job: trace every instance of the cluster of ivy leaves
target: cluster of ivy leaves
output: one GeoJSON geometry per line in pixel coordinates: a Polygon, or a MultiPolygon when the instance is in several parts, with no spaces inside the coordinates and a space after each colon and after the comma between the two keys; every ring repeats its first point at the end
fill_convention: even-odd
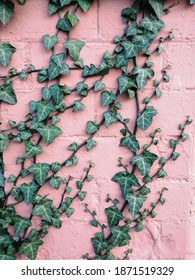
{"type": "MultiPolygon", "coordinates": [[[[92,217],[91,226],[102,228],[92,239],[95,255],[92,259],[115,259],[112,251],[115,247],[128,245],[131,238],[130,233],[133,228],[138,232],[144,229],[144,221],[148,216],[155,217],[155,208],[159,203],[164,204],[165,200],[163,194],[166,188],[160,192],[158,200],[151,205],[151,209],[141,210],[151,190],[146,185],[153,182],[154,177],[164,178],[167,174],[164,168],[168,160],[175,160],[179,157],[176,148],[180,140],[185,141],[188,137],[184,130],[192,121],[189,117],[184,124],[179,125],[180,133],[177,139],[170,139],[170,146],[171,152],[168,158],[160,158],[149,150],[152,145],[158,145],[158,140],[154,137],[161,132],[159,128],[150,134],[151,142],[141,147],[136,135],[138,130],[145,131],[152,125],[153,119],[158,113],[154,107],[149,104],[152,99],[161,97],[162,93],[160,89],[161,82],[169,82],[168,66],[162,70],[162,80],[154,80],[153,63],[151,59],[154,53],[163,53],[163,41],[174,39],[171,31],[165,39],[161,38],[155,50],[151,51],[150,47],[164,25],[161,19],[164,11],[164,1],[160,0],[135,1],[132,6],[122,10],[121,15],[125,26],[123,34],[114,38],[115,46],[113,53],[105,52],[98,66],[93,64],[85,65],[79,54],[86,44],[80,40],[71,40],[71,30],[80,22],[76,14],[77,9],[87,12],[92,4],[93,0],[50,0],[48,4],[48,14],[60,13],[62,8],[69,7],[62,18],[60,15],[56,25],[57,31],[55,35],[44,34],[42,40],[45,50],[51,53],[47,68],[36,69],[34,65],[29,65],[27,69],[18,70],[13,67],[6,76],[0,76],[2,82],[0,86],[0,101],[13,105],[17,103],[17,97],[12,84],[12,78],[17,77],[21,80],[27,79],[32,73],[37,73],[37,81],[43,84],[40,101],[31,100],[29,104],[29,112],[25,119],[16,124],[14,120],[9,120],[7,129],[0,130],[0,259],[7,260],[16,258],[18,254],[24,254],[31,259],[35,259],[39,246],[43,244],[43,239],[51,226],[61,228],[61,217],[64,213],[68,217],[72,216],[75,210],[72,205],[75,198],[83,202],[87,194],[83,187],[85,182],[90,182],[92,178],[90,171],[94,164],[90,162],[84,170],[85,174],[80,180],[74,181],[72,177],[63,178],[57,174],[62,168],[74,166],[79,163],[77,152],[84,147],[88,152],[97,146],[94,136],[104,124],[107,128],[115,123],[119,122],[123,128],[119,131],[122,135],[119,145],[129,152],[130,165],[124,165],[120,157],[119,164],[124,170],[114,175],[112,180],[120,186],[122,197],[123,206],[119,209],[119,198],[107,197],[106,201],[112,205],[104,209],[108,220],[107,225],[101,223],[98,219],[95,211],[91,211],[85,203],[85,209],[92,217]],[[105,109],[99,124],[89,119],[86,124],[86,139],[80,143],[73,142],[67,148],[72,154],[61,162],[54,162],[50,165],[46,162],[37,163],[37,156],[43,152],[42,145],[43,141],[48,147],[63,132],[58,125],[61,115],[71,110],[76,113],[85,109],[83,101],[92,91],[100,93],[101,104],[105,109]],[[25,148],[25,152],[17,158],[16,163],[21,169],[17,175],[11,174],[5,179],[3,154],[12,142],[21,143],[25,148]],[[129,102],[135,102],[137,113],[133,131],[128,128],[129,120],[122,117],[122,104],[117,100],[119,95],[125,95],[129,98],[129,102]],[[107,90],[103,80],[104,76],[109,74],[110,69],[121,69],[121,75],[117,78],[118,86],[115,92],[107,90]],[[58,206],[54,206],[52,200],[39,194],[40,190],[47,182],[52,189],[59,190],[60,201],[58,206]],[[81,71],[83,79],[72,88],[65,84],[61,85],[60,80],[62,76],[71,75],[72,71],[81,71]],[[140,110],[139,96],[145,89],[147,82],[153,78],[154,88],[152,95],[144,99],[144,108],[140,110]],[[64,51],[60,53],[55,53],[55,47],[59,42],[58,36],[59,32],[64,32],[67,36],[67,40],[63,43],[64,51]],[[30,216],[22,216],[18,214],[16,205],[24,203],[32,209],[30,216]],[[66,98],[76,91],[77,97],[70,106],[66,104],[66,98]],[[153,165],[159,159],[159,167],[155,174],[151,176],[150,172],[153,165]],[[91,87],[87,84],[87,80],[94,76],[98,78],[91,87]],[[137,64],[138,56],[145,56],[145,62],[142,66],[137,64]],[[33,225],[33,216],[39,217],[40,223],[38,228],[33,225]],[[30,178],[32,182],[20,184],[20,179],[30,178]],[[68,65],[67,60],[68,55],[72,60],[74,67],[68,65]],[[139,22],[137,19],[141,12],[145,15],[139,22]],[[71,195],[73,184],[76,188],[76,194],[71,195]],[[106,237],[105,228],[110,228],[110,233],[106,237]],[[124,215],[124,210],[128,208],[128,217],[124,215]],[[38,139],[36,143],[32,140],[35,135],[38,139]],[[134,65],[129,72],[129,65],[134,65]],[[9,231],[10,227],[13,227],[13,232],[9,231]],[[6,187],[9,183],[9,192],[6,187]],[[135,172],[139,172],[139,177],[135,172]]],[[[0,47],[0,63],[3,67],[7,67],[16,49],[8,43],[1,42],[0,47]]],[[[13,1],[0,1],[0,20],[4,25],[13,17],[14,5],[13,1]]],[[[127,255],[132,251],[128,250],[124,253],[127,255]]],[[[21,5],[26,1],[18,1],[21,5]]],[[[90,258],[87,253],[86,258],[90,258]]]]}

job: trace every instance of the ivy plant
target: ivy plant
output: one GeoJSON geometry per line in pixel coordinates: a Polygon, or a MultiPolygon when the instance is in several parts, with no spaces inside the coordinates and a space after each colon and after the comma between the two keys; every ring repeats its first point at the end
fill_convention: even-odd
{"type": "MultiPolygon", "coordinates": [[[[12,84],[13,78],[26,79],[33,73],[37,73],[37,82],[43,85],[40,94],[40,100],[30,100],[29,105],[29,111],[25,118],[18,123],[13,120],[8,120],[7,129],[0,129],[0,260],[11,260],[16,259],[18,255],[25,255],[30,259],[35,259],[39,248],[44,243],[44,238],[49,232],[50,227],[61,228],[62,222],[61,218],[63,214],[70,218],[76,210],[72,203],[76,200],[83,203],[85,212],[91,216],[90,225],[96,228],[98,232],[91,239],[94,255],[84,254],[85,259],[104,259],[111,260],[117,258],[113,252],[113,248],[125,246],[125,251],[123,259],[127,259],[132,250],[128,247],[130,243],[132,231],[141,232],[144,228],[144,222],[148,217],[155,218],[157,205],[165,203],[164,192],[168,190],[165,186],[159,193],[157,200],[151,203],[150,207],[144,206],[149,197],[154,179],[167,177],[166,165],[168,161],[176,161],[180,155],[177,151],[177,147],[180,141],[184,142],[189,138],[185,130],[187,126],[191,124],[192,120],[189,116],[183,124],[179,124],[178,138],[170,139],[170,152],[168,156],[159,158],[152,150],[153,146],[158,144],[157,134],[161,133],[161,129],[157,128],[149,135],[150,141],[142,147],[137,136],[138,131],[146,131],[150,128],[158,114],[155,105],[151,105],[151,101],[159,102],[162,95],[161,84],[169,82],[169,64],[162,69],[162,78],[158,80],[154,79],[154,71],[152,59],[154,54],[163,54],[163,43],[175,38],[171,30],[165,38],[160,37],[159,33],[165,26],[163,19],[164,14],[168,14],[175,4],[167,7],[164,0],[157,0],[136,1],[130,6],[123,9],[121,13],[124,29],[114,39],[115,46],[112,53],[106,51],[98,65],[86,65],[80,56],[82,50],[85,46],[85,42],[79,39],[71,40],[71,32],[81,19],[76,15],[79,8],[83,13],[90,12],[93,0],[48,0],[48,17],[56,13],[59,17],[56,23],[57,32],[53,35],[45,34],[41,38],[46,52],[51,53],[47,68],[38,69],[33,64],[19,71],[15,68],[9,69],[7,75],[0,76],[0,101],[8,104],[10,108],[17,103],[17,95],[12,84]],[[106,199],[105,214],[107,218],[107,224],[102,224],[95,210],[90,210],[90,206],[84,202],[87,192],[86,183],[90,183],[93,178],[90,173],[95,164],[90,161],[90,151],[98,146],[93,136],[105,125],[108,129],[117,123],[121,125],[121,138],[118,144],[121,148],[126,150],[129,164],[125,165],[123,159],[119,157],[118,166],[123,169],[112,176],[112,180],[119,188],[121,192],[120,197],[114,197],[109,193],[106,199]],[[43,152],[43,144],[49,146],[64,132],[59,128],[60,116],[71,111],[75,113],[85,110],[84,99],[94,92],[100,96],[100,103],[104,110],[100,123],[90,119],[84,124],[87,136],[81,143],[72,142],[67,146],[70,155],[61,162],[37,162],[37,156],[43,152]],[[19,174],[10,174],[6,179],[5,170],[4,152],[13,142],[23,145],[24,151],[16,160],[15,164],[19,166],[19,174]],[[89,153],[89,162],[78,180],[70,175],[63,177],[59,175],[63,168],[68,168],[80,164],[78,153],[82,149],[89,153]],[[123,103],[118,101],[120,95],[126,96],[130,102],[135,104],[136,114],[132,131],[129,127],[132,122],[129,118],[123,118],[123,103]],[[63,76],[71,75],[72,71],[81,71],[83,77],[72,88],[65,84],[61,85],[60,81],[63,76]],[[103,80],[105,76],[110,74],[110,69],[115,70],[120,69],[120,74],[117,79],[117,86],[115,90],[110,91],[103,80]],[[52,199],[42,195],[40,191],[48,182],[49,187],[59,193],[59,203],[57,206],[52,199]],[[30,215],[18,214],[16,205],[24,203],[31,209],[30,215]],[[56,45],[61,44],[58,36],[60,32],[64,33],[66,38],[62,45],[64,51],[56,54],[56,45]],[[153,80],[153,90],[151,95],[147,95],[145,91],[149,80],[153,80]],[[71,104],[66,102],[69,96],[76,92],[78,96],[71,104]],[[38,217],[40,222],[38,226],[33,225],[33,217],[38,217]],[[92,86],[87,85],[91,77],[97,77],[92,86]],[[144,64],[138,64],[139,57],[144,57],[144,64]],[[142,105],[139,96],[144,94],[145,98],[142,105]],[[156,162],[160,165],[153,171],[156,162]],[[153,41],[159,38],[159,44],[153,41]],[[64,7],[68,8],[64,14],[64,7]],[[22,178],[24,183],[19,183],[22,178]]],[[[14,13],[14,7],[18,4],[22,5],[26,2],[21,0],[16,1],[0,0],[0,22],[4,25],[10,21],[14,13]]],[[[15,47],[8,43],[0,42],[0,67],[7,67],[16,51],[15,47]]]]}

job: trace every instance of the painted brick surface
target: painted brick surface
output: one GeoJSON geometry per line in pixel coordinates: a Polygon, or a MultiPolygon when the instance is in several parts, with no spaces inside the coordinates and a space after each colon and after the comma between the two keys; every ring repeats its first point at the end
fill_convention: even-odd
{"type": "MultiPolygon", "coordinates": [[[[167,202],[165,207],[158,207],[158,214],[155,219],[147,221],[145,230],[140,233],[133,233],[130,247],[134,249],[131,259],[195,259],[195,123],[188,128],[189,137],[188,141],[179,145],[178,149],[182,157],[175,163],[171,162],[167,164],[166,169],[169,175],[166,179],[157,180],[152,187],[151,202],[157,197],[157,192],[164,186],[170,190],[166,194],[167,202]]],[[[150,129],[145,132],[138,132],[138,138],[142,144],[150,140],[147,138],[148,132],[158,127],[162,127],[162,133],[159,137],[160,143],[158,148],[154,147],[154,151],[161,157],[169,154],[168,144],[170,138],[178,134],[178,126],[188,114],[195,119],[195,28],[195,7],[189,7],[184,0],[174,8],[172,13],[164,17],[166,27],[162,34],[166,35],[170,29],[174,28],[175,39],[164,46],[165,50],[162,57],[154,56],[153,60],[155,64],[156,78],[160,78],[160,70],[169,62],[172,66],[170,73],[170,83],[162,85],[163,95],[159,101],[154,100],[153,104],[159,113],[150,129]]],[[[127,158],[127,149],[119,147],[121,125],[117,124],[108,128],[102,127],[95,138],[98,144],[96,148],[88,153],[83,148],[78,154],[80,161],[79,167],[64,168],[58,175],[65,176],[70,173],[74,178],[80,179],[84,175],[83,168],[90,159],[96,163],[96,167],[92,170],[93,180],[85,185],[85,190],[89,191],[86,200],[91,209],[95,209],[102,221],[106,221],[104,211],[105,200],[107,192],[117,196],[121,195],[117,184],[111,181],[112,176],[120,170],[117,166],[117,158],[122,155],[128,163],[131,157],[127,158]]],[[[11,22],[5,27],[1,27],[0,39],[11,43],[18,49],[9,66],[21,69],[30,63],[34,64],[36,68],[47,67],[51,53],[45,51],[40,38],[45,34],[54,35],[57,19],[57,15],[47,17],[47,1],[29,1],[22,7],[16,5],[15,15],[11,22]]],[[[81,52],[81,56],[86,64],[92,63],[97,64],[106,50],[112,51],[114,49],[113,40],[114,35],[122,35],[124,26],[121,21],[120,13],[121,9],[129,5],[129,0],[100,0],[96,1],[85,16],[80,10],[78,14],[80,21],[71,34],[72,38],[86,40],[86,45],[81,52]]],[[[37,259],[81,259],[83,254],[92,252],[92,245],[90,239],[98,231],[89,225],[91,217],[85,213],[81,202],[75,201],[73,205],[76,209],[74,215],[69,219],[64,216],[61,230],[51,228],[38,253],[37,259]]],[[[85,123],[89,120],[100,122],[104,109],[100,105],[100,93],[91,92],[84,101],[86,108],[84,112],[74,114],[69,111],[62,116],[59,125],[63,132],[48,148],[42,143],[44,153],[36,157],[38,162],[45,161],[49,163],[56,161],[61,162],[71,154],[67,149],[68,145],[74,141],[80,143],[86,138],[85,123]]],[[[41,85],[36,82],[36,74],[32,74],[27,81],[14,80],[14,86],[18,99],[18,104],[10,109],[10,105],[2,104],[0,110],[1,129],[6,128],[7,121],[11,119],[17,122],[24,118],[28,111],[28,104],[30,100],[38,100],[40,96],[41,85]]],[[[5,151],[6,177],[11,173],[18,174],[18,168],[15,164],[15,159],[24,152],[24,147],[14,143],[5,151]]],[[[123,96],[118,97],[124,103],[123,116],[135,121],[135,105],[123,96]]],[[[54,204],[59,204],[61,189],[57,192],[47,185],[41,190],[42,194],[54,199],[54,204]]],[[[116,88],[116,78],[121,75],[120,71],[113,71],[103,81],[111,91],[116,88]]],[[[73,87],[81,78],[81,73],[73,72],[71,76],[62,79],[61,83],[73,87]]],[[[31,209],[22,204],[17,206],[18,213],[29,214],[31,209]]],[[[66,36],[60,32],[60,43],[64,42],[66,36]]],[[[67,104],[71,104],[75,97],[67,98],[67,104]]],[[[151,92],[151,83],[147,88],[147,93],[151,92]]],[[[120,255],[121,249],[116,249],[116,255],[120,255]]],[[[59,43],[58,51],[64,51],[59,43]]],[[[4,69],[0,66],[0,72],[5,73],[4,69]]],[[[38,220],[34,218],[34,224],[38,224],[38,220]]]]}

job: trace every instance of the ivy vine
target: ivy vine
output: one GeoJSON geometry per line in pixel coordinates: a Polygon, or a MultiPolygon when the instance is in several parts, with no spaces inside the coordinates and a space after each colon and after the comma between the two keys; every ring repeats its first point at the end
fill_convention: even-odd
{"type": "MultiPolygon", "coordinates": [[[[16,259],[18,255],[25,255],[30,259],[35,259],[39,248],[43,243],[44,238],[48,233],[51,226],[61,228],[61,216],[65,214],[70,218],[75,210],[72,205],[74,200],[84,201],[87,194],[85,183],[92,181],[91,168],[96,167],[93,162],[89,161],[78,181],[70,175],[63,179],[58,172],[64,168],[79,165],[78,151],[83,148],[89,151],[98,146],[94,137],[104,124],[107,128],[116,123],[121,123],[121,137],[119,146],[127,150],[128,165],[124,164],[123,158],[119,158],[118,165],[123,170],[113,175],[112,181],[119,185],[121,192],[121,196],[116,198],[109,194],[105,199],[108,204],[105,209],[107,224],[102,224],[95,210],[90,210],[90,205],[83,203],[85,212],[91,216],[91,226],[96,227],[98,231],[91,240],[95,255],[84,254],[85,259],[106,259],[111,260],[116,258],[113,253],[113,248],[129,245],[132,231],[141,232],[144,228],[144,222],[148,217],[155,218],[157,205],[165,203],[164,192],[168,190],[165,186],[159,193],[158,199],[152,203],[150,207],[145,207],[145,203],[149,197],[154,179],[167,176],[166,167],[167,162],[171,160],[175,161],[180,155],[177,151],[177,146],[180,141],[184,142],[189,137],[185,130],[192,120],[189,116],[179,127],[178,137],[170,140],[170,152],[168,156],[159,158],[150,148],[154,145],[158,145],[158,139],[157,134],[162,133],[160,128],[149,134],[151,140],[142,147],[137,138],[137,131],[145,131],[152,125],[154,117],[159,113],[151,104],[151,100],[159,101],[162,94],[161,84],[170,82],[168,72],[171,66],[167,64],[162,70],[162,76],[160,80],[154,79],[154,74],[152,58],[154,54],[163,54],[163,43],[174,38],[172,29],[165,38],[159,37],[160,30],[165,27],[162,18],[163,14],[167,14],[177,3],[167,7],[164,0],[155,0],[135,1],[131,7],[124,8],[121,12],[124,30],[114,38],[115,45],[113,53],[105,52],[99,65],[85,65],[79,54],[85,45],[84,41],[71,39],[71,32],[80,20],[77,16],[78,8],[87,13],[94,0],[48,0],[48,14],[51,16],[57,12],[59,17],[56,26],[56,33],[52,35],[44,34],[42,40],[45,50],[51,53],[47,68],[38,69],[33,65],[29,65],[27,69],[19,71],[15,68],[11,68],[6,75],[0,75],[0,101],[12,105],[17,104],[17,95],[14,90],[12,80],[16,77],[22,80],[27,79],[30,74],[37,73],[37,81],[43,84],[40,101],[29,101],[29,112],[24,120],[17,123],[13,120],[8,120],[7,129],[0,129],[0,260],[7,260],[16,259]],[[100,92],[101,105],[105,110],[99,123],[89,120],[86,124],[86,132],[89,136],[80,143],[73,142],[67,148],[72,154],[61,162],[54,162],[50,165],[46,162],[37,162],[37,156],[43,152],[42,143],[48,146],[63,132],[58,126],[61,115],[71,110],[75,113],[85,110],[84,99],[94,92],[100,92]],[[25,148],[24,154],[17,158],[16,163],[20,168],[18,174],[11,174],[5,179],[4,152],[12,142],[21,143],[25,148]],[[133,130],[129,129],[130,118],[123,118],[122,103],[117,100],[120,95],[127,95],[130,102],[134,102],[136,107],[136,116],[133,130]],[[105,76],[110,74],[110,69],[121,69],[121,74],[117,77],[118,85],[115,91],[109,91],[103,81],[105,76]],[[68,75],[73,71],[81,71],[83,79],[72,88],[65,84],[61,86],[61,77],[68,75]],[[54,206],[53,201],[46,196],[41,196],[40,191],[47,182],[52,188],[59,192],[60,202],[58,206],[54,206]],[[32,210],[30,216],[17,214],[16,205],[24,203],[32,210]],[[153,90],[151,96],[146,96],[141,107],[140,95],[144,93],[149,80],[153,80],[153,90]],[[58,36],[60,31],[66,35],[66,40],[63,44],[64,52],[56,54],[56,46],[59,42],[58,36]],[[68,106],[66,100],[75,91],[78,97],[68,106]],[[87,80],[97,75],[97,79],[92,86],[88,86],[87,80]],[[40,221],[39,227],[33,224],[33,217],[39,217],[40,221]],[[143,65],[138,63],[139,57],[145,57],[143,65]],[[70,66],[67,61],[68,56],[73,62],[75,66],[70,66]],[[153,165],[158,160],[159,164],[157,169],[153,170],[153,165]],[[155,47],[154,39],[159,38],[159,42],[155,47]],[[20,185],[20,178],[28,180],[20,185]],[[73,185],[77,191],[72,194],[73,185]]],[[[14,1],[0,0],[0,22],[4,25],[8,23],[14,14],[14,1]]],[[[10,43],[0,42],[0,65],[4,67],[8,66],[16,49],[10,43]]],[[[126,249],[123,259],[127,259],[132,250],[126,249]]],[[[24,5],[26,0],[17,0],[18,4],[24,5]]],[[[194,4],[195,0],[191,0],[189,4],[194,4]]]]}

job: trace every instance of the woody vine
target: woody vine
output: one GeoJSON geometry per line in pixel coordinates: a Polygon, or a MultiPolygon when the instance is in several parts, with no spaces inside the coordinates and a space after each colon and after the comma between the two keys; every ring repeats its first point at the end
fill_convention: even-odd
{"type": "MultiPolygon", "coordinates": [[[[151,140],[142,147],[137,138],[137,131],[146,131],[152,124],[154,118],[158,113],[150,101],[160,102],[161,93],[161,83],[169,83],[169,73],[170,65],[165,65],[162,71],[162,76],[160,80],[154,79],[154,74],[152,58],[157,54],[161,55],[163,51],[163,43],[173,39],[173,31],[168,32],[165,38],[159,37],[159,31],[165,27],[162,18],[172,10],[178,3],[174,3],[169,7],[161,0],[155,0],[135,1],[131,7],[124,8],[121,12],[124,29],[114,39],[113,53],[105,52],[98,66],[93,65],[87,66],[80,57],[80,52],[86,43],[80,40],[71,40],[71,32],[80,20],[76,15],[79,8],[85,13],[89,12],[94,0],[49,0],[48,5],[48,16],[58,13],[59,18],[56,24],[56,34],[51,35],[43,34],[42,40],[46,51],[51,53],[47,68],[38,69],[33,65],[20,71],[14,68],[9,69],[7,75],[0,75],[0,101],[10,105],[10,110],[17,102],[17,94],[14,90],[12,83],[13,77],[22,80],[35,73],[38,82],[43,84],[40,101],[29,101],[29,112],[24,119],[17,123],[13,120],[8,120],[7,129],[0,129],[0,260],[7,260],[16,259],[18,255],[25,255],[30,259],[35,259],[39,248],[44,243],[44,238],[49,232],[50,227],[61,228],[61,215],[67,215],[70,219],[76,210],[72,206],[73,200],[82,201],[84,211],[91,216],[91,226],[96,227],[98,232],[91,239],[94,250],[94,255],[84,254],[85,259],[104,259],[111,260],[116,258],[127,259],[131,251],[131,231],[144,231],[144,221],[149,218],[155,218],[157,206],[165,204],[164,192],[167,190],[165,186],[159,193],[157,200],[152,203],[150,207],[145,207],[145,203],[149,198],[154,180],[167,176],[166,165],[168,161],[175,161],[180,155],[177,151],[177,146],[180,141],[184,141],[189,137],[185,130],[192,121],[191,117],[184,118],[184,124],[179,124],[178,137],[170,140],[169,153],[167,157],[159,157],[151,151],[153,145],[158,145],[158,139],[157,135],[161,133],[161,128],[156,128],[149,136],[151,140]],[[66,167],[66,174],[69,167],[79,165],[78,150],[85,149],[87,153],[96,148],[97,143],[94,138],[97,132],[104,126],[108,128],[116,123],[121,123],[121,138],[119,146],[127,151],[128,165],[124,164],[123,158],[119,158],[118,164],[120,171],[113,175],[112,181],[117,183],[121,191],[121,197],[113,197],[111,192],[105,199],[105,212],[107,216],[107,223],[103,224],[92,207],[84,202],[87,192],[84,183],[92,181],[91,169],[95,167],[95,163],[89,161],[78,181],[70,175],[63,177],[58,174],[66,167]],[[90,94],[99,92],[102,106],[106,109],[99,124],[89,119],[85,125],[88,136],[82,143],[73,142],[67,148],[72,154],[62,162],[55,162],[51,164],[44,162],[37,162],[37,156],[43,152],[42,142],[49,146],[63,132],[58,126],[61,114],[67,114],[71,110],[75,113],[86,109],[83,100],[90,94]],[[25,153],[16,159],[16,163],[20,168],[18,174],[11,174],[5,179],[4,152],[12,142],[21,143],[25,148],[25,153]],[[132,120],[123,117],[123,104],[117,100],[121,94],[128,96],[130,102],[135,104],[136,114],[133,129],[129,130],[132,120]],[[110,69],[120,69],[121,73],[117,78],[118,86],[114,92],[107,90],[104,80],[105,76],[110,74],[110,69]],[[59,194],[60,200],[59,206],[54,206],[52,199],[41,195],[40,191],[47,182],[59,194]],[[72,88],[61,82],[61,78],[67,75],[71,75],[72,71],[81,71],[83,79],[72,88]],[[21,215],[17,214],[16,205],[23,203],[32,209],[30,216],[21,215]],[[63,33],[65,37],[64,52],[56,53],[56,46],[59,42],[58,33],[63,33]],[[121,246],[125,247],[123,256],[114,256],[113,249],[121,246]],[[153,92],[148,96],[145,91],[149,80],[153,80],[153,92]],[[78,96],[71,104],[67,105],[68,96],[76,92],[78,96]],[[92,86],[88,86],[88,80],[92,77],[98,77],[92,86]],[[39,225],[33,225],[33,217],[39,217],[39,225]],[[67,57],[72,58],[73,66],[68,65],[67,57]],[[140,95],[146,95],[142,105],[140,101],[140,95]],[[153,164],[158,161],[158,167],[154,171],[153,164]],[[138,63],[140,57],[144,57],[144,63],[138,63]],[[158,37],[158,43],[152,42],[158,37]],[[72,184],[76,185],[73,192],[72,188],[72,184]],[[21,178],[24,182],[20,183],[21,178]]],[[[0,0],[0,22],[5,26],[11,19],[14,12],[14,6],[18,4],[23,5],[26,1],[18,0],[17,4],[12,1],[0,0]]],[[[0,42],[0,65],[7,68],[16,49],[8,43],[0,42]]],[[[195,2],[191,0],[190,5],[195,2]]]]}

